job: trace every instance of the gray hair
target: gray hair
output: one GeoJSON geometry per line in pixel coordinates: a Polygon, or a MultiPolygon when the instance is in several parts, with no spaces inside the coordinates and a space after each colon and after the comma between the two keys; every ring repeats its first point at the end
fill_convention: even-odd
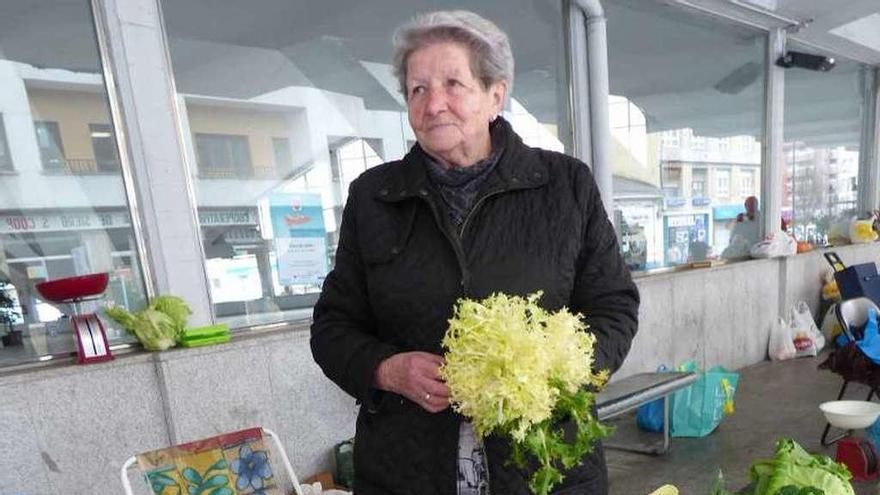
{"type": "Polygon", "coordinates": [[[507,85],[507,98],[512,93],[514,70],[514,60],[507,35],[492,22],[470,11],[457,10],[453,11],[438,11],[418,15],[396,29],[393,38],[393,71],[398,80],[400,92],[407,98],[406,82],[408,57],[415,51],[435,43],[450,42],[459,43],[469,50],[472,73],[482,82],[485,89],[497,82],[504,81],[507,85]]]}

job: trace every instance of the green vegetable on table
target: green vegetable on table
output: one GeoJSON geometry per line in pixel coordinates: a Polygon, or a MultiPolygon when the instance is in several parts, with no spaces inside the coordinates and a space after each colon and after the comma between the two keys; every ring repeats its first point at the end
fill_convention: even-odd
{"type": "Polygon", "coordinates": [[[186,327],[188,317],[192,312],[188,305],[179,297],[166,295],[157,297],[151,300],[147,307],[132,314],[120,306],[109,306],[104,310],[107,315],[136,337],[147,350],[155,351],[164,350],[174,346],[178,342],[186,327]]]}
{"type": "Polygon", "coordinates": [[[782,438],[777,443],[774,459],[754,463],[750,468],[749,475],[752,482],[748,488],[735,493],[725,490],[722,483],[717,482],[710,493],[714,495],[854,495],[854,491],[850,483],[851,475],[845,466],[824,455],[811,455],[792,439],[782,438]]]}
{"type": "Polygon", "coordinates": [[[605,384],[608,372],[594,372],[592,368],[595,336],[588,332],[580,316],[563,309],[552,314],[537,305],[541,292],[524,297],[495,294],[481,301],[459,300],[443,341],[446,363],[440,370],[450,390],[452,407],[471,421],[477,436],[481,439],[491,434],[509,438],[513,446],[512,462],[523,469],[531,458],[539,465],[528,484],[534,494],[546,494],[563,479],[562,469],[569,469],[579,464],[597,441],[609,433],[610,429],[600,424],[591,411],[595,398],[594,390],[605,384]],[[561,421],[573,421],[578,430],[572,442],[565,442],[561,421]]]}

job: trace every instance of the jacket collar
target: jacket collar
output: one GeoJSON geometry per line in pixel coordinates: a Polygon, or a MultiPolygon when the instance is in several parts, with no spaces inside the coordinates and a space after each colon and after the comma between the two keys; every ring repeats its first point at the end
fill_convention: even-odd
{"type": "MultiPolygon", "coordinates": [[[[504,150],[497,164],[483,186],[483,190],[502,191],[535,188],[545,185],[549,179],[548,166],[539,159],[536,152],[525,145],[506,120],[499,116],[491,125],[490,130],[493,136],[493,140],[502,143],[504,150]]],[[[416,197],[429,197],[431,189],[425,162],[427,155],[417,143],[407,154],[400,163],[388,169],[388,173],[376,194],[377,199],[388,202],[394,202],[416,197]]]]}

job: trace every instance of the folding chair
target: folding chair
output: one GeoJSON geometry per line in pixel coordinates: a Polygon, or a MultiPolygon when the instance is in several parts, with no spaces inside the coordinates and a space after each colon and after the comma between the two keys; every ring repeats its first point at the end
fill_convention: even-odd
{"type": "Polygon", "coordinates": [[[297,495],[304,495],[286,452],[276,434],[268,429],[258,427],[220,435],[197,441],[139,454],[126,460],[121,469],[121,479],[126,495],[134,495],[127,472],[133,465],[138,464],[151,493],[157,495],[201,493],[208,495],[233,495],[259,493],[270,495],[280,495],[284,493],[274,477],[269,461],[269,452],[263,441],[264,433],[271,438],[297,495]]]}
{"type": "MultiPolygon", "coordinates": [[[[856,340],[851,329],[863,327],[867,322],[870,309],[874,309],[879,317],[880,315],[880,309],[872,300],[865,297],[859,297],[845,300],[838,304],[835,309],[835,314],[845,334],[850,341],[856,340]]],[[[829,440],[827,439],[831,426],[827,421],[821,439],[821,443],[824,447],[830,445],[846,436],[847,432],[842,433],[829,440]]],[[[849,380],[844,378],[836,400],[842,400],[846,391],[849,380]]],[[[874,388],[869,386],[871,388],[865,401],[870,401],[877,392],[874,388]]]]}

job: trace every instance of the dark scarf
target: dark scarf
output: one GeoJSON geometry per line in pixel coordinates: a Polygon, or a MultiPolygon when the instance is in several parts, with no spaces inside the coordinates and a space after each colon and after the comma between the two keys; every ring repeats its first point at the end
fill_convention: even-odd
{"type": "Polygon", "coordinates": [[[464,167],[447,167],[427,154],[425,162],[428,176],[437,189],[447,207],[447,211],[451,219],[457,227],[461,228],[465,219],[474,205],[481,187],[497,164],[503,152],[501,126],[497,124],[502,119],[496,119],[490,126],[492,149],[488,157],[470,166],[464,167]]]}

